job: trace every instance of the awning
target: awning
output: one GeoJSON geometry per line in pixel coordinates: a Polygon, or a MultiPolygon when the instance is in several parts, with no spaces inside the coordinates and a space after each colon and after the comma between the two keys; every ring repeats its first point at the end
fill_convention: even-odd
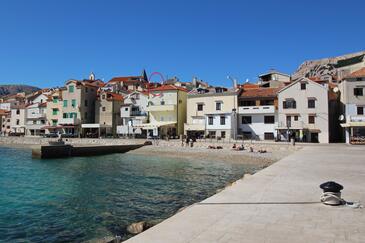
{"type": "Polygon", "coordinates": [[[84,128],[106,128],[111,127],[110,125],[100,124],[82,124],[81,127],[84,128]]]}
{"type": "Polygon", "coordinates": [[[64,127],[60,126],[45,126],[40,129],[61,129],[64,127]]]}
{"type": "Polygon", "coordinates": [[[178,122],[174,121],[176,122],[161,122],[149,123],[133,125],[134,128],[151,129],[152,129],[165,126],[172,125],[176,124],[178,122]]]}

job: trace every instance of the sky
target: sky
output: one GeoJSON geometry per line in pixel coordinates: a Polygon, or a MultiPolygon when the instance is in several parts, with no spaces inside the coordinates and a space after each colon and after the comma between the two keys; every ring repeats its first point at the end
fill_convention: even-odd
{"type": "MultiPolygon", "coordinates": [[[[25,84],[43,87],[61,86],[69,79],[86,79],[92,71],[96,77],[107,81],[116,76],[139,75],[144,68],[148,73],[161,72],[166,78],[176,76],[183,81],[190,81],[195,76],[214,85],[232,86],[226,75],[237,78],[240,83],[248,79],[252,82],[256,81],[258,75],[273,68],[286,73],[293,73],[302,62],[309,59],[317,59],[365,50],[364,14],[365,0],[309,0],[305,1],[289,0],[257,0],[251,1],[235,0],[79,0],[0,0],[0,84],[25,84]]],[[[159,82],[161,77],[153,76],[152,81],[159,82]]]]}

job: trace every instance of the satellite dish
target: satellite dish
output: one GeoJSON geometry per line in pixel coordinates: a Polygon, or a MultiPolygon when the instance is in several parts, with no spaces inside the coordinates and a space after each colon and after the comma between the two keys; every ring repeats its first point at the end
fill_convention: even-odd
{"type": "Polygon", "coordinates": [[[339,88],[338,87],[334,87],[336,88],[333,88],[333,92],[338,93],[339,92],[339,88]]]}
{"type": "Polygon", "coordinates": [[[345,121],[345,116],[344,115],[340,115],[339,117],[339,121],[345,121]]]}

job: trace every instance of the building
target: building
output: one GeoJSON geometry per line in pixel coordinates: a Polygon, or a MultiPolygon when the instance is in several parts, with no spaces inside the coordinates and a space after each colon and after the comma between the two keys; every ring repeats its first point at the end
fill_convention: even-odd
{"type": "Polygon", "coordinates": [[[99,137],[104,136],[115,137],[117,134],[117,126],[121,121],[120,112],[120,108],[123,103],[123,96],[119,94],[113,93],[106,91],[100,90],[96,103],[95,112],[95,124],[82,124],[83,132],[87,137],[99,137]]]}
{"type": "Polygon", "coordinates": [[[330,115],[329,108],[331,99],[337,99],[329,88],[327,83],[320,84],[307,78],[301,78],[278,91],[278,102],[279,106],[277,131],[279,140],[287,140],[294,137],[297,141],[317,143],[329,143],[330,139],[330,130],[331,122],[335,122],[329,119],[330,115]]]}
{"type": "Polygon", "coordinates": [[[0,128],[1,133],[0,134],[1,136],[5,136],[9,135],[10,131],[11,114],[10,111],[0,109],[0,124],[1,124],[0,128]]]}
{"type": "Polygon", "coordinates": [[[17,136],[24,136],[26,131],[25,121],[26,115],[26,107],[25,103],[21,102],[21,103],[12,106],[11,111],[10,133],[10,135],[17,136]]]}
{"type": "Polygon", "coordinates": [[[277,70],[269,70],[268,72],[263,74],[259,75],[259,79],[258,83],[261,87],[265,87],[276,88],[283,87],[292,81],[290,75],[276,71],[277,70]]]}
{"type": "Polygon", "coordinates": [[[125,91],[142,91],[148,88],[148,78],[145,70],[143,70],[141,75],[139,76],[130,76],[116,77],[112,78],[109,82],[107,82],[103,88],[104,90],[115,93],[119,93],[125,91]]]}
{"type": "Polygon", "coordinates": [[[219,87],[215,87],[213,88],[200,88],[192,90],[188,95],[187,104],[187,121],[184,127],[186,136],[215,138],[220,139],[226,139],[235,138],[237,123],[236,118],[237,100],[238,90],[228,90],[227,88],[219,87]]]}
{"type": "Polygon", "coordinates": [[[146,130],[148,136],[157,136],[163,138],[168,137],[170,138],[177,137],[184,134],[184,124],[186,121],[186,108],[187,90],[184,88],[171,85],[162,85],[162,86],[149,90],[149,101],[146,110],[149,114],[149,118],[148,123],[144,123],[140,125],[134,125],[135,128],[140,128],[146,130]]]}
{"type": "Polygon", "coordinates": [[[25,124],[26,128],[26,135],[31,136],[40,136],[45,134],[45,128],[47,120],[46,115],[47,101],[48,97],[47,93],[44,93],[41,91],[33,94],[27,97],[26,114],[26,120],[25,124]]]}
{"type": "Polygon", "coordinates": [[[57,88],[53,90],[52,90],[48,96],[46,107],[47,107],[46,112],[47,123],[46,124],[43,128],[44,129],[46,134],[51,134],[64,133],[63,126],[61,126],[60,122],[62,118],[62,114],[63,102],[62,96],[64,89],[65,88],[57,88]]]}
{"type": "Polygon", "coordinates": [[[81,135],[81,124],[95,124],[95,106],[97,98],[97,92],[102,83],[100,80],[95,80],[94,76],[91,75],[89,79],[85,79],[81,81],[75,80],[70,80],[66,82],[65,88],[62,92],[62,118],[59,119],[58,124],[62,126],[64,131],[68,135],[73,136],[77,136],[81,135]]]}
{"type": "Polygon", "coordinates": [[[121,136],[145,137],[147,136],[146,130],[141,129],[141,127],[135,127],[147,123],[148,119],[147,104],[148,106],[148,92],[134,91],[124,97],[124,104],[120,107],[121,124],[117,128],[117,133],[121,136]]]}
{"type": "Polygon", "coordinates": [[[343,107],[343,116],[339,119],[343,122],[341,125],[345,130],[346,143],[357,144],[365,144],[365,98],[364,94],[365,88],[365,67],[361,69],[352,73],[342,80],[339,86],[341,93],[341,103],[343,107]]]}
{"type": "Polygon", "coordinates": [[[280,88],[273,88],[252,87],[245,89],[244,87],[238,98],[238,127],[237,131],[240,136],[244,139],[267,140],[274,140],[276,136],[276,127],[278,123],[278,108],[277,93],[280,88]]]}

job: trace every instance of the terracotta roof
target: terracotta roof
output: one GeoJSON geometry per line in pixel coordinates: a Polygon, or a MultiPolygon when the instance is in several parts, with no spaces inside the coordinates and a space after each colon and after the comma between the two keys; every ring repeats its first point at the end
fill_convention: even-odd
{"type": "Polygon", "coordinates": [[[246,83],[244,84],[243,84],[240,86],[244,89],[255,89],[259,88],[259,85],[258,84],[246,83]]]}
{"type": "Polygon", "coordinates": [[[256,88],[258,89],[253,89],[243,90],[240,96],[241,97],[247,98],[262,97],[275,97],[277,96],[277,92],[281,89],[279,88],[256,88]]]}
{"type": "Polygon", "coordinates": [[[123,101],[124,99],[122,95],[110,92],[106,92],[107,96],[107,100],[123,101]]]}
{"type": "Polygon", "coordinates": [[[356,71],[352,73],[348,76],[346,77],[351,78],[356,78],[365,77],[365,66],[364,68],[360,68],[362,69],[356,71]]]}
{"type": "Polygon", "coordinates": [[[173,85],[163,85],[161,86],[150,90],[151,92],[156,91],[163,91],[178,90],[185,92],[188,92],[188,90],[182,87],[178,87],[173,85]]]}

